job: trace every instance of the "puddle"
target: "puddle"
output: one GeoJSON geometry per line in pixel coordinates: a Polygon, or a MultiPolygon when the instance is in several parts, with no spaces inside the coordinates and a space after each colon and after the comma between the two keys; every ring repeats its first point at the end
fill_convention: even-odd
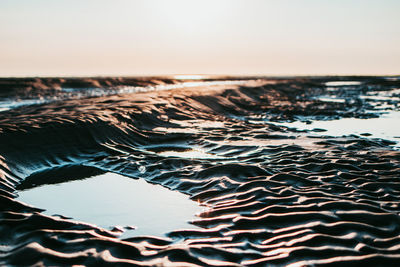
{"type": "Polygon", "coordinates": [[[327,102],[343,103],[347,102],[346,101],[345,99],[333,97],[317,97],[316,99],[320,101],[327,102]]]}
{"type": "Polygon", "coordinates": [[[162,186],[148,183],[142,179],[137,180],[113,173],[106,173],[85,179],[49,185],[44,185],[18,192],[18,200],[40,208],[46,209],[45,214],[50,215],[61,215],[69,217],[75,220],[91,223],[110,230],[116,226],[120,227],[123,231],[121,238],[145,235],[152,235],[159,236],[178,229],[199,228],[187,222],[195,219],[195,214],[203,211],[203,207],[201,207],[187,196],[179,192],[170,190],[162,186]]]}
{"type": "Polygon", "coordinates": [[[0,103],[0,112],[9,110],[23,106],[39,104],[42,104],[47,102],[46,100],[39,98],[35,99],[31,99],[13,100],[1,100],[0,103]]]}
{"type": "Polygon", "coordinates": [[[325,86],[352,86],[359,85],[362,83],[358,81],[329,81],[331,82],[327,82],[326,81],[325,86]]]}
{"type": "Polygon", "coordinates": [[[399,81],[400,80],[400,76],[395,76],[393,77],[386,77],[383,79],[390,81],[399,81]]]}
{"type": "Polygon", "coordinates": [[[216,156],[218,155],[208,153],[200,149],[191,149],[193,150],[181,151],[163,151],[158,153],[158,155],[166,157],[176,157],[188,159],[222,159],[222,157],[216,156]]]}
{"type": "Polygon", "coordinates": [[[380,138],[393,141],[397,143],[400,141],[400,112],[389,112],[378,118],[361,119],[355,118],[343,118],[338,120],[320,121],[313,121],[309,124],[299,121],[288,123],[276,123],[279,125],[296,128],[302,130],[324,129],[326,131],[315,132],[315,134],[335,136],[352,135],[350,134],[359,135],[365,135],[371,138],[380,138]]]}
{"type": "Polygon", "coordinates": [[[212,122],[204,120],[191,120],[181,121],[170,119],[169,122],[172,123],[179,125],[179,127],[170,128],[164,127],[157,127],[152,130],[155,131],[159,131],[169,133],[189,133],[194,134],[206,131],[208,131],[211,129],[224,128],[226,127],[224,122],[216,121],[212,121],[212,122]]]}
{"type": "Polygon", "coordinates": [[[400,101],[400,97],[387,96],[373,95],[366,95],[364,96],[360,96],[360,99],[364,99],[378,101],[400,101]]]}

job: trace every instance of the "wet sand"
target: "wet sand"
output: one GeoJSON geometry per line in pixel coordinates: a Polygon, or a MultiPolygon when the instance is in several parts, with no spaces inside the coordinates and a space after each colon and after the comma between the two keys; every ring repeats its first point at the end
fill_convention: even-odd
{"type": "Polygon", "coordinates": [[[219,77],[184,85],[182,81],[167,77],[155,78],[84,78],[0,79],[2,111],[0,118],[0,263],[4,265],[115,265],[234,266],[373,265],[394,266],[400,264],[400,181],[399,123],[395,115],[388,123],[393,124],[390,131],[368,127],[359,131],[335,130],[338,121],[374,123],[399,112],[400,82],[398,77],[359,77],[249,78],[219,77]],[[30,203],[21,202],[17,197],[19,191],[44,185],[76,181],[105,172],[110,172],[144,180],[187,195],[190,199],[208,207],[186,228],[173,229],[164,235],[143,235],[122,239],[117,231],[60,216],[52,216],[30,203]]]}

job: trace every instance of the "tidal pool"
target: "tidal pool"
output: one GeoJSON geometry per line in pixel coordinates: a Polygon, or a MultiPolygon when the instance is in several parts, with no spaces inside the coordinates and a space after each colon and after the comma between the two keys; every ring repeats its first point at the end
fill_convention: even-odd
{"type": "Polygon", "coordinates": [[[106,173],[85,179],[53,184],[49,184],[19,191],[19,200],[39,208],[45,209],[44,214],[51,215],[59,215],[70,217],[75,220],[93,224],[107,229],[111,229],[117,226],[123,230],[121,238],[145,235],[151,235],[160,236],[174,230],[181,229],[198,228],[188,222],[195,219],[195,214],[200,212],[204,209],[186,195],[179,192],[170,190],[160,185],[151,184],[142,179],[137,180],[114,173],[106,173]]]}
{"type": "Polygon", "coordinates": [[[276,123],[279,125],[296,128],[300,130],[312,130],[316,128],[326,130],[315,134],[324,135],[339,136],[355,134],[356,135],[366,135],[372,138],[380,138],[392,141],[397,143],[396,147],[399,147],[400,135],[400,112],[396,111],[392,111],[382,115],[377,118],[362,119],[356,118],[342,118],[338,120],[333,120],[321,121],[315,120],[308,124],[305,122],[298,121],[287,123],[276,123]]]}

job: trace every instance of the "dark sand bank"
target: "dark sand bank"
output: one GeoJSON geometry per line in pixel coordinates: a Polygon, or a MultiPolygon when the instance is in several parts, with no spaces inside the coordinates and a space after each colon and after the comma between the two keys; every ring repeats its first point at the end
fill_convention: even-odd
{"type": "Polygon", "coordinates": [[[397,77],[324,77],[268,79],[223,77],[185,86],[180,81],[169,78],[125,78],[82,78],[0,79],[0,97],[3,102],[43,97],[49,100],[45,103],[26,104],[18,107],[10,105],[0,115],[0,263],[7,265],[31,265],[41,263],[45,265],[135,265],[216,266],[347,265],[395,266],[400,264],[400,153],[396,134],[388,139],[375,138],[373,133],[358,133],[347,135],[324,135],[326,129],[289,127],[286,123],[297,122],[312,125],[316,121],[330,121],[355,118],[368,120],[399,112],[400,82],[397,77]],[[19,190],[42,185],[77,180],[104,172],[116,172],[132,178],[139,178],[189,195],[191,199],[207,205],[209,209],[192,222],[193,229],[176,229],[164,236],[143,236],[120,240],[116,232],[89,224],[46,215],[38,208],[14,199],[19,190]],[[141,87],[144,92],[118,91],[120,86],[141,87]],[[100,94],[90,94],[97,88],[103,89],[100,94]],[[176,87],[153,87],[172,84],[176,87]],[[77,90],[80,94],[67,95],[77,90]]]}

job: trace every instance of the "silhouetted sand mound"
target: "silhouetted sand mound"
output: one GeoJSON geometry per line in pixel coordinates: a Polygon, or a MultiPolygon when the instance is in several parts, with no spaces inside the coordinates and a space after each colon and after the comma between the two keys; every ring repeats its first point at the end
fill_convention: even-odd
{"type": "Polygon", "coordinates": [[[399,119],[400,83],[398,77],[339,77],[276,79],[224,77],[186,83],[166,77],[143,79],[112,78],[74,79],[0,79],[2,111],[0,115],[0,259],[1,265],[119,265],[228,266],[335,265],[400,266],[400,153],[398,144],[400,133],[400,120],[387,128],[399,129],[398,134],[380,136],[384,125],[373,131],[350,134],[334,134],[323,128],[312,128],[313,124],[320,121],[335,123],[347,119],[354,124],[361,120],[399,119]],[[16,200],[18,190],[80,179],[105,172],[114,172],[133,178],[141,178],[188,195],[194,200],[207,206],[208,210],[198,215],[191,229],[177,229],[164,236],[139,236],[120,240],[116,231],[58,216],[45,215],[41,208],[16,200]]]}

